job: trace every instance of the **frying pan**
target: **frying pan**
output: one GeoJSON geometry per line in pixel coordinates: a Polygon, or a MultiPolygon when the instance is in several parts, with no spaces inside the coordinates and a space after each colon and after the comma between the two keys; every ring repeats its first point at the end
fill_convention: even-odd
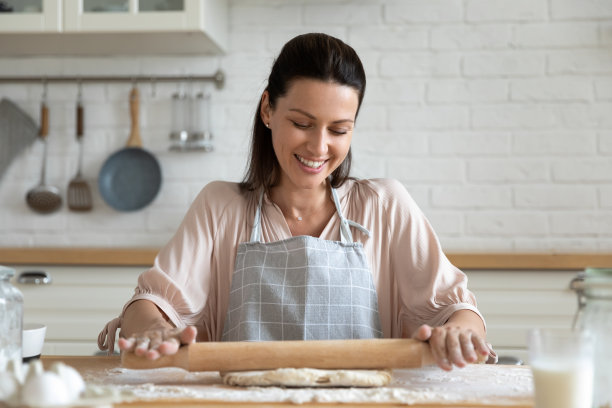
{"type": "Polygon", "coordinates": [[[107,204],[118,211],[135,211],[143,208],[152,202],[160,190],[162,178],[160,165],[155,157],[149,152],[142,148],[142,142],[139,129],[139,93],[135,86],[130,93],[131,132],[125,148],[119,150],[112,154],[104,163],[100,171],[98,179],[98,186],[102,197],[107,204]]]}

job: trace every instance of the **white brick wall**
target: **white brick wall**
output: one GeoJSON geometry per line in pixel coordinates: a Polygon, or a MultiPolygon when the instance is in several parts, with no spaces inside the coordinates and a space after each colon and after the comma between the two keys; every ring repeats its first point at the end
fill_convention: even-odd
{"type": "MultiPolygon", "coordinates": [[[[86,109],[85,174],[94,189],[95,210],[88,214],[70,213],[66,207],[54,215],[35,215],[25,206],[25,192],[38,182],[42,146],[37,142],[14,161],[0,182],[0,246],[161,246],[170,238],[192,200],[205,183],[215,179],[239,180],[244,170],[252,116],[274,57],[289,38],[304,32],[323,31],[351,43],[362,57],[369,83],[354,139],[354,175],[361,177],[392,177],[403,181],[431,221],[447,251],[612,251],[612,0],[291,0],[231,0],[229,46],[227,54],[213,57],[0,58],[0,75],[123,74],[210,74],[220,67],[228,74],[225,89],[218,91],[208,84],[194,86],[212,93],[215,153],[169,153],[170,95],[185,84],[157,84],[154,94],[150,84],[141,84],[141,129],[146,147],[159,157],[164,173],[164,185],[158,198],[143,211],[126,214],[115,212],[102,201],[95,185],[99,168],[107,156],[125,143],[129,130],[128,100],[129,84],[88,84],[83,88],[86,109]]],[[[51,123],[48,181],[64,190],[76,170],[77,147],[74,138],[74,104],[76,85],[51,85],[49,90],[51,123]]],[[[0,97],[10,97],[37,120],[41,85],[2,84],[0,97]]]]}

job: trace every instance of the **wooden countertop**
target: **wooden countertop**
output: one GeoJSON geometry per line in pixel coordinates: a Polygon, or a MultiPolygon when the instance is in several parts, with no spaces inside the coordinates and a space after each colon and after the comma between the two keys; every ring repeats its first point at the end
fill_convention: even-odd
{"type": "MultiPolygon", "coordinates": [[[[395,402],[398,398],[384,399],[371,398],[371,393],[375,393],[377,389],[357,389],[354,393],[366,392],[368,402],[341,401],[351,389],[336,389],[326,390],[290,389],[242,388],[223,385],[217,372],[187,373],[184,382],[170,379],[168,373],[150,370],[118,370],[120,363],[119,356],[43,356],[42,361],[46,368],[55,362],[60,361],[77,369],[88,383],[119,388],[123,391],[140,390],[145,392],[130,400],[113,401],[113,407],[179,407],[212,406],[251,407],[257,406],[297,407],[291,399],[279,399],[272,396],[275,392],[290,395],[297,393],[329,393],[345,395],[333,402],[322,402],[317,398],[300,402],[299,407],[338,407],[352,405],[362,407],[395,407],[406,406],[407,401],[395,402]],[[156,396],[155,390],[157,386],[174,391],[164,397],[156,396]],[[179,388],[187,392],[181,394],[179,388]],[[244,395],[254,395],[252,399],[244,395]]],[[[533,397],[527,384],[531,383],[529,368],[524,366],[482,365],[473,365],[471,369],[457,369],[450,373],[446,373],[436,367],[431,367],[427,373],[419,372],[407,374],[410,370],[394,371],[394,380],[392,384],[379,390],[385,395],[407,395],[409,399],[412,392],[418,393],[421,386],[428,393],[438,393],[437,401],[428,397],[420,397],[410,406],[414,408],[462,407],[497,408],[533,408],[533,397]],[[454,397],[452,382],[455,387],[471,388],[463,391],[466,399],[454,397]],[[499,382],[508,383],[491,394],[491,388],[499,387],[499,382]],[[452,380],[436,378],[440,375],[453,375],[452,380]],[[401,381],[410,377],[414,380],[401,381]]]]}
{"type": "MultiPolygon", "coordinates": [[[[152,265],[159,248],[15,248],[5,247],[0,249],[0,264],[9,265],[78,265],[101,266],[141,266],[146,267],[152,265]]],[[[604,253],[447,253],[448,257],[452,263],[461,269],[472,270],[582,270],[588,267],[612,267],[612,254],[604,253]]]]}

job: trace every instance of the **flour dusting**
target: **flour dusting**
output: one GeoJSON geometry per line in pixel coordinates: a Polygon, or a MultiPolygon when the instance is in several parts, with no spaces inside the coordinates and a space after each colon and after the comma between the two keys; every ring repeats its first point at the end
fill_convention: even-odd
{"type": "Polygon", "coordinates": [[[224,385],[218,372],[189,372],[179,368],[161,368],[146,370],[118,368],[107,370],[103,373],[84,373],[88,393],[106,394],[107,398],[113,402],[158,399],[189,399],[205,401],[254,402],[281,402],[297,404],[314,403],[398,403],[404,404],[469,402],[492,403],[509,406],[533,402],[533,389],[531,373],[528,367],[484,365],[478,364],[447,372],[435,367],[393,371],[393,380],[388,386],[376,388],[336,388],[324,389],[306,388],[256,387],[240,388],[224,385]]]}

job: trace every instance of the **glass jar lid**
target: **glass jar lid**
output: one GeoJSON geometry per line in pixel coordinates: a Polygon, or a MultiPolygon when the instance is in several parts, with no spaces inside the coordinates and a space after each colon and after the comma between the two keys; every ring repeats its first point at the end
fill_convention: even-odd
{"type": "Polygon", "coordinates": [[[583,283],[584,293],[587,299],[608,299],[612,300],[612,268],[586,268],[583,283]]]}

